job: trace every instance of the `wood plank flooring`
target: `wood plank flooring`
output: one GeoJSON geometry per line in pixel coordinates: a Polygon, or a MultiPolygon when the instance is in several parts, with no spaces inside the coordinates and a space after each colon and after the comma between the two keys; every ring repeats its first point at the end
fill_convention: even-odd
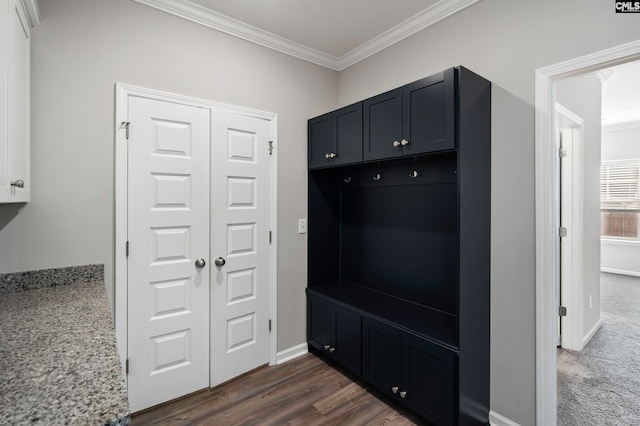
{"type": "Polygon", "coordinates": [[[373,390],[365,383],[346,372],[333,368],[314,354],[310,353],[278,366],[264,367],[219,387],[201,392],[173,402],[133,415],[131,426],[156,425],[292,425],[392,425],[403,426],[427,424],[424,420],[373,390]]]}

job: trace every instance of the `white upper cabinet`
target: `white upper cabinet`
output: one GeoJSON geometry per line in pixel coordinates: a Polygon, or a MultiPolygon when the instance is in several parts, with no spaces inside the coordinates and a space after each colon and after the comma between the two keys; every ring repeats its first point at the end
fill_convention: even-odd
{"type": "Polygon", "coordinates": [[[30,173],[30,47],[31,27],[40,22],[36,0],[4,0],[0,8],[0,30],[2,34],[0,38],[0,203],[25,202],[30,201],[31,188],[30,173]]]}

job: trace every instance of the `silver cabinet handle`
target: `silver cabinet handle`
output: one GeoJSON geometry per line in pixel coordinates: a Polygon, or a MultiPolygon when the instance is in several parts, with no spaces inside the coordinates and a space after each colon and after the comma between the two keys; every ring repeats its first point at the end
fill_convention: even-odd
{"type": "Polygon", "coordinates": [[[393,142],[393,146],[395,147],[399,147],[401,144],[400,142],[396,140],[396,141],[393,142]]]}
{"type": "Polygon", "coordinates": [[[405,146],[409,144],[409,141],[405,139],[401,139],[403,140],[399,143],[403,146],[405,146]]]}
{"type": "Polygon", "coordinates": [[[195,261],[195,266],[198,268],[202,268],[206,265],[206,261],[202,258],[200,258],[195,261]]]}
{"type": "Polygon", "coordinates": [[[400,393],[400,397],[404,399],[405,397],[406,399],[407,393],[406,391],[405,391],[401,391],[400,393]]]}
{"type": "Polygon", "coordinates": [[[17,180],[15,181],[11,181],[10,185],[14,187],[20,188],[24,188],[24,181],[22,180],[17,180]]]}
{"type": "Polygon", "coordinates": [[[395,386],[391,388],[392,392],[395,394],[399,393],[398,392],[399,388],[398,386],[395,386]]]}
{"type": "Polygon", "coordinates": [[[224,258],[220,257],[217,257],[214,262],[217,267],[222,267],[226,264],[226,260],[224,258]]]}

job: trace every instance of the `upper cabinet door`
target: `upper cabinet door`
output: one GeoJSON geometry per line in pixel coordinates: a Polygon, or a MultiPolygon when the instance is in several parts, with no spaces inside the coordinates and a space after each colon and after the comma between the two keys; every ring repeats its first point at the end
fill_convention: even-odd
{"type": "Polygon", "coordinates": [[[455,70],[452,68],[445,71],[407,85],[403,87],[403,138],[401,142],[404,155],[412,155],[455,148],[455,70]]]}
{"type": "Polygon", "coordinates": [[[309,120],[308,126],[309,154],[309,169],[362,162],[362,104],[360,102],[309,120]]]}
{"type": "Polygon", "coordinates": [[[363,102],[364,115],[364,161],[386,158],[398,157],[402,155],[402,148],[401,144],[403,127],[402,122],[403,117],[402,110],[402,88],[400,88],[368,99],[363,102]]]}

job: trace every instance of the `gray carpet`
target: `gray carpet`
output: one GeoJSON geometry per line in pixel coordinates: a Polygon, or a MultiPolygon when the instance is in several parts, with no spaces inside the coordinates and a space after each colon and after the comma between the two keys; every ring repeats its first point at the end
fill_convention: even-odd
{"type": "Polygon", "coordinates": [[[564,426],[615,425],[640,425],[640,278],[604,273],[601,276],[601,301],[603,325],[581,353],[562,349],[558,349],[558,425],[564,426]]]}

